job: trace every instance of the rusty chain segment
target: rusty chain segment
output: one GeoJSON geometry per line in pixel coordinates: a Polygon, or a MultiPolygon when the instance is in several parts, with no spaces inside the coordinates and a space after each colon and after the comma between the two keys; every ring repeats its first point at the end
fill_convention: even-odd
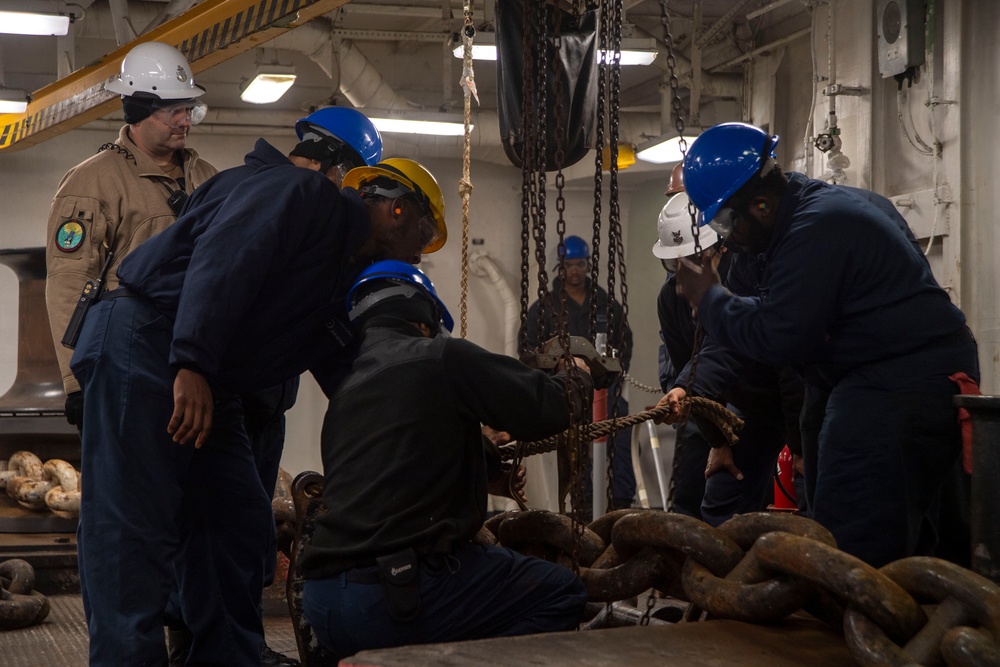
{"type": "Polygon", "coordinates": [[[12,559],[0,562],[0,631],[21,628],[41,623],[49,614],[50,604],[46,596],[34,590],[35,571],[29,563],[20,559],[12,559]]]}
{"type": "Polygon", "coordinates": [[[1000,665],[1000,651],[996,642],[1000,635],[1000,598],[997,594],[998,587],[988,579],[951,563],[928,557],[915,557],[893,562],[881,568],[880,572],[890,578],[915,599],[937,605],[925,623],[914,635],[902,635],[897,641],[869,617],[850,608],[845,618],[845,634],[857,661],[864,665],[940,664],[942,658],[950,665],[1000,665]]]}
{"type": "MultiPolygon", "coordinates": [[[[571,517],[540,510],[510,511],[489,518],[474,540],[481,545],[500,545],[570,567],[576,562],[592,603],[616,603],[649,591],[664,598],[680,620],[732,619],[753,623],[773,623],[793,613],[808,613],[843,633],[848,648],[859,666],[948,665],[952,667],[980,667],[1000,664],[1000,585],[952,563],[929,557],[904,558],[877,569],[837,549],[830,533],[814,521],[790,514],[754,513],[736,516],[716,528],[692,517],[658,510],[627,509],[609,512],[577,532],[571,517]]],[[[287,593],[300,653],[306,666],[324,664],[324,653],[302,616],[301,554],[311,539],[315,517],[322,512],[322,474],[303,472],[292,482],[292,519],[284,502],[283,519],[295,522],[293,544],[283,546],[290,559],[287,593]]],[[[640,610],[624,604],[606,608],[602,618],[593,620],[583,628],[631,624],[662,624],[640,610]]],[[[4,596],[14,580],[25,591],[23,578],[3,568],[13,561],[0,565],[4,596]]]]}
{"type": "MultiPolygon", "coordinates": [[[[723,434],[729,444],[735,444],[739,439],[737,432],[743,427],[743,420],[720,404],[709,399],[698,397],[688,397],[682,403],[690,406],[690,412],[704,418],[714,424],[723,434]]],[[[587,441],[607,436],[614,431],[632,427],[645,421],[666,415],[669,410],[664,406],[629,415],[583,425],[579,430],[579,441],[587,441]]],[[[500,446],[501,461],[512,461],[516,456],[523,457],[553,451],[558,448],[563,438],[568,437],[568,431],[539,441],[521,442],[516,441],[500,446]]]]}
{"type": "MultiPolygon", "coordinates": [[[[653,510],[613,511],[590,524],[585,531],[585,546],[580,549],[580,573],[593,603],[624,600],[651,589],[706,611],[709,618],[727,618],[756,623],[771,623],[802,609],[843,632],[847,645],[858,664],[867,666],[924,665],[980,666],[1000,664],[1000,588],[990,580],[951,563],[928,557],[905,558],[877,569],[837,549],[831,533],[815,522],[795,515],[760,513],[738,515],[716,529],[692,517],[653,510]]],[[[497,536],[497,543],[556,562],[565,562],[572,529],[569,518],[541,511],[508,512],[492,518],[484,528],[497,536]]]]}

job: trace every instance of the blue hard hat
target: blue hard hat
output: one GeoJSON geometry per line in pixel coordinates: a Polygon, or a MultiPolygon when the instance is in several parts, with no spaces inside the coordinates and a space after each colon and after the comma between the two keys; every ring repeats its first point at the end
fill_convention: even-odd
{"type": "Polygon", "coordinates": [[[388,298],[399,296],[410,298],[418,294],[430,298],[437,307],[441,322],[450,333],[453,329],[454,321],[444,304],[438,296],[430,279],[417,267],[399,260],[383,260],[369,266],[362,271],[349,291],[346,303],[349,318],[352,322],[376,304],[388,298]],[[386,287],[356,299],[359,288],[366,283],[378,280],[387,282],[386,287]]]}
{"type": "Polygon", "coordinates": [[[775,157],[774,150],[779,140],[777,135],[770,136],[759,128],[745,123],[724,123],[710,128],[697,137],[686,154],[683,165],[683,175],[686,192],[699,211],[699,226],[710,222],[727,200],[762,169],[767,159],[775,157]]]}
{"type": "Polygon", "coordinates": [[[366,165],[371,166],[381,161],[382,155],[382,140],[379,132],[373,123],[362,113],[354,109],[346,107],[328,107],[316,111],[296,122],[295,129],[300,140],[305,138],[305,133],[312,129],[320,134],[337,140],[353,149],[366,165]]]}
{"type": "Polygon", "coordinates": [[[585,240],[578,236],[572,235],[564,238],[565,253],[559,257],[563,260],[584,259],[590,259],[590,254],[589,247],[585,240]]]}

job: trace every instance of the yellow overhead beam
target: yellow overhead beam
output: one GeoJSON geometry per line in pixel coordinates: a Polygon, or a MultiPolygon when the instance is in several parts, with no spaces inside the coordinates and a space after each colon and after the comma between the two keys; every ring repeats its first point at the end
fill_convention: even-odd
{"type": "Polygon", "coordinates": [[[158,41],[174,45],[184,53],[196,74],[234,57],[310,20],[346,4],[351,0],[206,0],[188,11],[114,51],[95,63],[77,71],[33,93],[25,114],[0,114],[0,150],[16,150],[40,143],[113,112],[119,107],[118,96],[105,90],[104,85],[119,73],[123,57],[139,42],[158,41]]]}

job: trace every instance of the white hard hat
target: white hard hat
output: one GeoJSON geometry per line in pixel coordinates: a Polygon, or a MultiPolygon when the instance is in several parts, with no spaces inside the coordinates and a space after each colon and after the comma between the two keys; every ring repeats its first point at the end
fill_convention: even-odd
{"type": "Polygon", "coordinates": [[[131,49],[122,62],[120,75],[106,85],[106,90],[126,96],[132,96],[139,92],[150,94],[163,100],[196,98],[204,94],[205,90],[195,84],[190,66],[182,53],[174,47],[161,42],[146,42],[131,49]]]}
{"type": "MultiPolygon", "coordinates": [[[[659,240],[653,245],[652,252],[658,259],[675,259],[692,255],[695,247],[692,231],[691,217],[688,211],[689,198],[686,193],[681,192],[673,196],[662,209],[659,215],[657,225],[659,240]]],[[[700,227],[699,232],[699,240],[702,248],[706,248],[716,242],[718,238],[717,232],[708,227],[700,227]]]]}

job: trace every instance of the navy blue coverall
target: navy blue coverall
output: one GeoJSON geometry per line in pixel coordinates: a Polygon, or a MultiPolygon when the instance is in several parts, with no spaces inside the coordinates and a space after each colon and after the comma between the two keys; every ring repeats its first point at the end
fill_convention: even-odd
{"type": "Polygon", "coordinates": [[[948,377],[960,371],[979,381],[977,347],[963,315],[937,283],[906,222],[885,198],[866,191],[830,185],[792,172],[776,213],[771,240],[761,259],[767,263],[756,297],[736,297],[720,285],[710,287],[698,308],[704,327],[719,343],[754,360],[773,365],[793,363],[803,366],[805,381],[830,391],[820,435],[813,509],[814,518],[833,532],[840,548],[876,566],[910,555],[929,553],[936,540],[936,497],[960,452],[960,434],[952,399],[959,389],[948,377]]]}
{"type": "Polygon", "coordinates": [[[569,568],[497,546],[483,546],[472,542],[486,517],[490,458],[481,433],[481,423],[524,440],[545,438],[569,427],[571,410],[577,414],[590,409],[592,387],[586,374],[580,374],[584,385],[567,400],[564,374],[549,375],[464,340],[442,336],[426,339],[411,323],[387,314],[371,316],[363,325],[361,349],[339,393],[331,397],[322,437],[325,513],[318,516],[312,540],[303,555],[305,615],[321,642],[340,659],[360,650],[419,643],[443,642],[575,629],[588,599],[584,585],[569,568]],[[410,621],[393,621],[375,559],[393,554],[412,548],[419,558],[415,579],[419,594],[419,613],[410,621]]]}
{"type": "MultiPolygon", "coordinates": [[[[285,413],[294,405],[299,385],[299,377],[295,377],[281,384],[254,392],[240,395],[244,411],[244,424],[264,490],[269,496],[273,496],[277,480],[284,443],[286,422],[285,413]]],[[[220,207],[233,190],[263,167],[272,166],[286,166],[291,164],[288,158],[263,138],[258,138],[253,150],[245,156],[243,165],[224,170],[203,183],[187,201],[184,212],[192,208],[206,206],[211,202],[220,207]]],[[[264,587],[273,583],[277,554],[277,541],[275,533],[265,560],[264,587]]],[[[208,211],[203,208],[202,216],[208,211]]]]}
{"type": "Polygon", "coordinates": [[[130,294],[112,293],[95,304],[88,313],[71,366],[89,396],[82,438],[82,473],[86,478],[78,533],[81,582],[91,639],[91,665],[165,664],[163,614],[172,588],[177,587],[183,619],[194,635],[189,662],[216,665],[259,665],[263,640],[260,603],[265,555],[272,528],[270,500],[258,476],[244,426],[239,394],[275,386],[329,360],[340,349],[330,333],[335,319],[343,316],[344,296],[359,268],[350,261],[371,233],[365,205],[353,190],[341,192],[322,174],[289,165],[264,167],[236,188],[221,207],[209,201],[191,208],[164,232],[138,247],[123,263],[117,275],[130,294]],[[175,444],[166,429],[173,410],[173,378],[181,368],[198,371],[208,379],[215,399],[212,432],[202,449],[175,444]]]}
{"type": "MultiPolygon", "coordinates": [[[[722,434],[714,427],[695,418],[689,419],[674,492],[676,509],[717,526],[736,514],[763,510],[769,496],[776,457],[786,443],[796,444],[798,440],[797,420],[801,404],[801,381],[793,371],[752,362],[716,344],[707,334],[700,349],[694,387],[690,386],[691,352],[694,341],[694,327],[688,303],[676,294],[675,281],[671,275],[661,290],[658,312],[668,354],[681,370],[673,386],[683,386],[689,395],[707,397],[725,404],[745,420],[739,442],[732,448],[734,463],[744,476],[740,481],[726,471],[720,471],[704,481],[707,446],[723,444],[722,434]],[[693,491],[699,487],[693,477],[698,474],[704,493],[695,500],[693,491]],[[693,453],[684,452],[689,445],[695,446],[693,453]]],[[[753,258],[730,250],[723,257],[718,269],[728,288],[738,294],[751,294],[756,286],[756,274],[761,268],[753,258]]]]}
{"type": "MultiPolygon", "coordinates": [[[[621,429],[613,435],[612,490],[612,509],[629,508],[636,493],[636,483],[632,462],[630,429],[621,429]]],[[[597,311],[596,333],[608,334],[608,346],[619,349],[623,370],[628,371],[632,349],[632,330],[626,326],[623,337],[620,333],[623,318],[621,305],[616,301],[611,301],[611,309],[616,325],[616,331],[609,333],[609,301],[607,291],[598,286],[596,293],[597,311]]],[[[556,278],[553,282],[549,303],[554,304],[546,308],[547,318],[539,338],[539,304],[536,300],[529,308],[526,323],[526,350],[533,350],[540,344],[557,335],[558,328],[560,280],[556,278]]],[[[590,339],[591,280],[587,277],[584,303],[578,303],[572,298],[567,299],[567,328],[569,335],[590,339]]],[[[588,518],[592,513],[592,478],[586,475],[583,516],[588,518]]],[[[617,406],[617,416],[626,416],[629,410],[628,402],[619,395],[617,406]]],[[[607,388],[608,402],[608,419],[612,416],[611,397],[616,393],[616,385],[607,388]]]]}

